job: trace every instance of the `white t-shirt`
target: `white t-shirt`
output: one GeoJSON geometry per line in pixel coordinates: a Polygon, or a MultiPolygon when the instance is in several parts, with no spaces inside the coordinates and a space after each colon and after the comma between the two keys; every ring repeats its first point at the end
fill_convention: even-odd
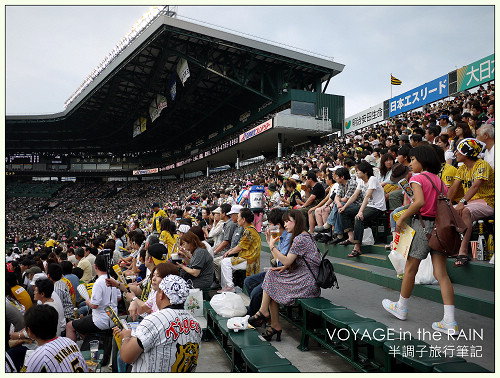
{"type": "Polygon", "coordinates": [[[490,150],[485,149],[484,158],[482,159],[489,163],[492,168],[494,169],[494,148],[494,144],[490,150]]]}
{"type": "Polygon", "coordinates": [[[380,183],[375,176],[371,176],[366,184],[363,180],[359,180],[358,183],[357,190],[361,190],[361,193],[364,197],[369,189],[374,189],[371,197],[368,202],[367,206],[375,208],[385,212],[386,208],[385,196],[384,191],[380,183]]]}
{"type": "MultiPolygon", "coordinates": [[[[65,330],[66,326],[66,320],[64,315],[64,311],[61,299],[55,291],[52,292],[51,298],[55,302],[46,302],[47,305],[50,305],[56,309],[58,313],[58,320],[59,318],[58,327],[58,337],[62,331],[65,330]]],[[[38,300],[36,304],[42,304],[42,302],[38,300]]]]}
{"type": "Polygon", "coordinates": [[[60,336],[63,329],[64,331],[66,323],[63,310],[62,305],[61,305],[54,301],[51,302],[45,302],[45,304],[46,304],[54,308],[55,308],[58,313],[58,321],[59,319],[57,330],[57,336],[60,336]]]}
{"type": "Polygon", "coordinates": [[[118,300],[121,296],[120,290],[116,288],[106,286],[105,280],[107,276],[102,274],[96,281],[93,286],[91,300],[90,298],[90,303],[98,306],[96,309],[92,309],[92,318],[95,325],[102,330],[108,329],[112,327],[113,323],[106,313],[104,308],[108,305],[111,305],[112,309],[117,313],[117,304],[118,300]]]}

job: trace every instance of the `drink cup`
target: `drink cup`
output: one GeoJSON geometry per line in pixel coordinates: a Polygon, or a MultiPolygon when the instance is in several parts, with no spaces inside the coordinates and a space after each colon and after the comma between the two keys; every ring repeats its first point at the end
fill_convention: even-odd
{"type": "Polygon", "coordinates": [[[271,237],[274,239],[281,234],[280,233],[279,225],[273,225],[269,227],[271,228],[270,229],[271,237]]]}
{"type": "Polygon", "coordinates": [[[97,355],[99,347],[99,341],[97,340],[93,340],[91,341],[90,342],[90,348],[91,358],[92,360],[96,360],[97,359],[97,355]]]}
{"type": "Polygon", "coordinates": [[[472,255],[473,259],[477,259],[477,247],[478,241],[471,241],[470,244],[471,242],[472,255]]]}

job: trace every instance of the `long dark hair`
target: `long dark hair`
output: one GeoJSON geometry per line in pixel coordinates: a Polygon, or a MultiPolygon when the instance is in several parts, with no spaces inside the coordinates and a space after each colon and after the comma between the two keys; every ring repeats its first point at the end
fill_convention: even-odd
{"type": "Polygon", "coordinates": [[[292,210],[285,212],[283,215],[283,222],[288,221],[291,217],[295,221],[295,225],[293,230],[292,231],[292,237],[290,241],[290,245],[292,244],[295,237],[300,234],[306,230],[306,224],[304,215],[298,210],[292,210]]]}
{"type": "Polygon", "coordinates": [[[379,167],[380,172],[380,176],[383,178],[385,177],[388,171],[388,170],[385,165],[385,163],[387,160],[391,160],[394,162],[395,160],[391,153],[384,153],[386,154],[382,155],[380,163],[380,169],[379,167]]]}

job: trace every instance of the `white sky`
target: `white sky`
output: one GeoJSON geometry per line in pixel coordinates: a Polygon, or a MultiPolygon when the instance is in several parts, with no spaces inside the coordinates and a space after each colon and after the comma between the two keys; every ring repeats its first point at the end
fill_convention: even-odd
{"type": "MultiPolygon", "coordinates": [[[[390,73],[404,82],[402,86],[393,86],[393,95],[400,94],[458,68],[494,53],[494,6],[190,6],[180,5],[177,10],[181,19],[189,21],[186,17],[217,25],[332,57],[338,62],[346,65],[343,72],[331,80],[327,92],[345,96],[345,117],[350,116],[390,98],[390,73]]],[[[6,115],[50,114],[63,111],[65,101],[149,8],[145,6],[9,6],[5,7],[6,24],[6,115]]]]}

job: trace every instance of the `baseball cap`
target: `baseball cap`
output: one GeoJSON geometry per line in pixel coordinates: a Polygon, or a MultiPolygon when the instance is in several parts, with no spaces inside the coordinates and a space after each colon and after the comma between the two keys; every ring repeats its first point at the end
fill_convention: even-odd
{"type": "Polygon", "coordinates": [[[243,207],[244,206],[238,205],[233,205],[232,204],[231,209],[227,215],[236,214],[238,214],[243,207]]]}
{"type": "Polygon", "coordinates": [[[153,259],[154,264],[157,265],[162,262],[166,261],[168,257],[168,251],[166,247],[162,244],[158,243],[149,246],[147,252],[153,259]]]}
{"type": "Polygon", "coordinates": [[[457,151],[463,155],[468,157],[470,158],[474,158],[478,156],[481,152],[483,149],[484,145],[485,144],[474,138],[465,138],[459,143],[457,147],[457,151]]]}
{"type": "Polygon", "coordinates": [[[196,190],[194,189],[190,192],[195,193],[196,193],[196,190]]]}
{"type": "Polygon", "coordinates": [[[40,273],[42,272],[41,268],[37,266],[34,266],[28,269],[26,269],[25,273],[28,274],[35,274],[40,273]]]}
{"type": "Polygon", "coordinates": [[[159,290],[163,291],[169,299],[171,305],[183,304],[187,299],[189,295],[189,288],[187,283],[182,277],[175,275],[168,275],[163,278],[159,285],[159,290]]]}
{"type": "Polygon", "coordinates": [[[298,181],[300,180],[300,176],[297,174],[293,174],[291,177],[291,179],[296,180],[294,181],[298,181]]]}
{"type": "Polygon", "coordinates": [[[407,134],[402,134],[399,136],[399,140],[404,141],[409,141],[409,138],[407,134]]]}
{"type": "Polygon", "coordinates": [[[159,205],[160,204],[156,202],[152,204],[151,208],[160,207],[159,205]]]}
{"type": "Polygon", "coordinates": [[[447,115],[441,115],[438,119],[438,120],[445,119],[449,120],[449,116],[447,115]]]}
{"type": "Polygon", "coordinates": [[[222,208],[218,207],[216,209],[211,212],[216,213],[220,214],[221,213],[221,209],[222,208]]]}
{"type": "Polygon", "coordinates": [[[180,224],[178,228],[178,232],[187,233],[189,231],[190,227],[189,225],[185,224],[180,224]]]}

